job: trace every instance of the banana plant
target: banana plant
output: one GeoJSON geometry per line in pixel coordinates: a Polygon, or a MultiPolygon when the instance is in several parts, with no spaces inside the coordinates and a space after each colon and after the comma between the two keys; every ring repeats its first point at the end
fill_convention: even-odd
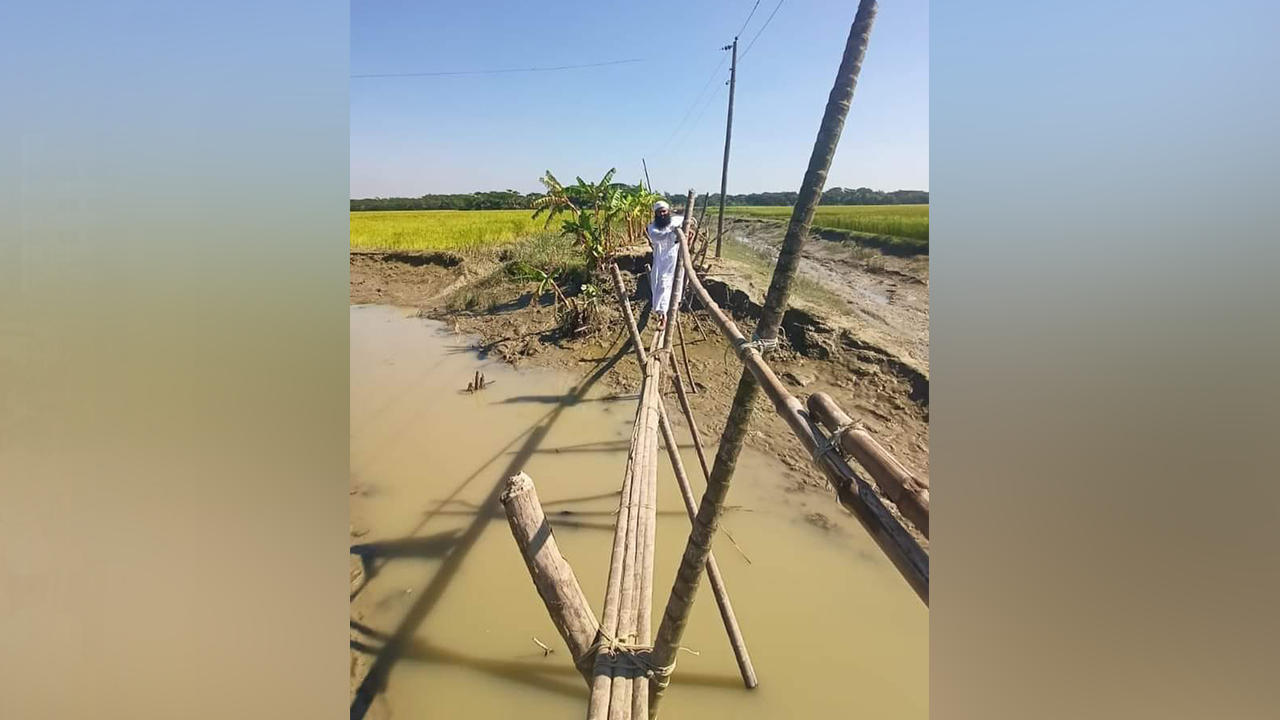
{"type": "MultiPolygon", "coordinates": [[[[604,275],[622,246],[642,236],[649,207],[659,196],[646,190],[640,184],[633,188],[613,183],[617,168],[609,170],[598,182],[589,182],[578,176],[573,184],[564,184],[548,170],[540,180],[547,193],[533,201],[533,218],[546,217],[544,228],[559,218],[561,234],[572,238],[588,259],[593,273],[604,275]]],[[[557,300],[564,303],[578,329],[584,327],[593,315],[598,300],[603,296],[598,286],[589,282],[581,285],[576,301],[572,302],[561,292],[548,269],[529,268],[522,271],[527,279],[539,282],[539,295],[550,285],[556,293],[557,300]]]]}

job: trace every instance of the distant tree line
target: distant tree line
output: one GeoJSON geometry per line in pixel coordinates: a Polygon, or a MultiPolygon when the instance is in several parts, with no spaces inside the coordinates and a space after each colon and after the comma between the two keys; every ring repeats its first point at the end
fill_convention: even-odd
{"type": "Polygon", "coordinates": [[[350,207],[351,211],[397,210],[483,210],[506,209],[530,209],[535,198],[542,197],[540,193],[523,194],[512,190],[463,194],[430,194],[417,198],[388,198],[352,199],[350,207]]]}
{"type": "MultiPolygon", "coordinates": [[[[405,210],[464,210],[531,209],[533,201],[543,196],[539,193],[523,194],[512,190],[463,194],[430,194],[415,198],[387,198],[353,199],[349,202],[351,211],[405,210]]],[[[871,205],[928,204],[928,191],[902,190],[886,192],[863,188],[849,188],[835,187],[824,191],[821,205],[871,205]]],[[[726,206],[792,206],[796,201],[798,193],[789,191],[726,195],[726,206]]],[[[666,199],[676,207],[683,206],[685,195],[665,194],[666,199]]],[[[707,202],[713,207],[719,205],[719,193],[714,193],[707,202]]],[[[635,187],[618,184],[622,188],[635,187]]]]}

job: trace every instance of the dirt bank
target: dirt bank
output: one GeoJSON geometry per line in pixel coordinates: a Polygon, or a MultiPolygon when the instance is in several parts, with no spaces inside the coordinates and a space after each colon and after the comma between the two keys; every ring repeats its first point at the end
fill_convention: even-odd
{"type": "MultiPolygon", "coordinates": [[[[799,399],[819,390],[828,392],[916,474],[928,478],[928,258],[896,258],[814,236],[805,249],[801,269],[803,280],[783,321],[783,344],[768,356],[771,365],[799,399]]],[[[631,356],[623,353],[625,334],[619,310],[606,297],[593,330],[572,336],[558,327],[550,293],[533,298],[534,285],[509,281],[501,256],[465,259],[450,254],[351,252],[350,303],[379,303],[419,308],[421,315],[450,323],[456,331],[480,337],[476,349],[512,363],[564,368],[582,375],[604,369],[601,381],[620,393],[635,392],[640,374],[631,356]]],[[[758,318],[781,235],[780,224],[754,221],[727,222],[725,257],[715,263],[705,283],[716,302],[733,314],[743,332],[749,335],[758,318]]],[[[691,397],[695,415],[709,444],[719,438],[742,368],[701,309],[695,306],[689,321],[682,324],[697,394],[691,397]]],[[[750,443],[775,454],[790,468],[784,481],[797,492],[827,492],[826,485],[782,420],[763,401],[756,406],[750,443]]],[[[647,255],[636,252],[620,259],[624,278],[646,326],[648,304],[647,255]]]]}

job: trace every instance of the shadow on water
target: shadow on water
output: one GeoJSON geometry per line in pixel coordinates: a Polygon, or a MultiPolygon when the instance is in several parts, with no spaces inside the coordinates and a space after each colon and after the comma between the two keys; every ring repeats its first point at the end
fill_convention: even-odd
{"type": "MultiPolygon", "coordinates": [[[[558,663],[552,664],[538,659],[528,660],[479,657],[437,646],[415,637],[402,650],[398,659],[424,663],[438,663],[477,670],[505,680],[516,682],[549,692],[584,700],[589,697],[589,691],[575,667],[558,663]]],[[[678,680],[673,679],[673,684],[723,689],[736,691],[741,688],[741,679],[736,676],[689,672],[682,672],[678,680]]],[[[381,655],[391,637],[353,619],[351,628],[374,641],[385,643],[380,647],[358,639],[350,640],[351,648],[368,655],[381,655]]],[[[540,653],[533,658],[545,657],[540,653]]]]}
{"type": "Polygon", "coordinates": [[[638,400],[639,395],[618,395],[599,398],[582,398],[572,394],[565,395],[538,395],[514,396],[491,404],[497,405],[508,404],[533,403],[574,406],[583,403],[600,402],[609,402],[632,401],[638,400]]]}
{"type": "Polygon", "coordinates": [[[350,553],[359,557],[364,574],[365,580],[360,589],[377,575],[383,564],[374,562],[380,558],[401,558],[412,557],[429,559],[442,557],[452,550],[458,540],[458,530],[454,530],[421,537],[409,537],[392,540],[351,545],[350,553]]]}
{"type": "MultiPolygon", "coordinates": [[[[356,691],[350,710],[351,720],[363,720],[375,698],[385,687],[390,671],[398,659],[414,649],[420,641],[412,635],[436,605],[458,572],[462,563],[494,518],[483,513],[477,515],[468,527],[457,537],[455,547],[422,591],[394,633],[386,637],[383,645],[374,651],[375,658],[367,674],[356,691]]],[[[539,447],[568,405],[557,405],[535,425],[502,448],[446,498],[446,502],[456,498],[468,484],[522,437],[525,442],[497,478],[486,499],[480,504],[482,508],[492,508],[499,499],[507,478],[521,470],[539,447]]],[[[596,383],[625,356],[631,345],[629,339],[616,354],[578,385],[570,397],[582,399],[596,383]]],[[[411,535],[415,535],[439,510],[427,513],[411,535]]],[[[367,580],[352,594],[353,598],[368,584],[367,580]]]]}

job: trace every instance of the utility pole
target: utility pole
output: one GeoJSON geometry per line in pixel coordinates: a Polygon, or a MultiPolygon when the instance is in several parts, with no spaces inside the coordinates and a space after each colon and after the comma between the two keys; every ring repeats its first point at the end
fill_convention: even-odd
{"type": "Polygon", "coordinates": [[[642,158],[642,164],[644,168],[645,179],[648,186],[649,192],[652,192],[652,186],[647,169],[647,164],[644,158],[642,158]]]}
{"type": "Polygon", "coordinates": [[[721,256],[721,241],[723,230],[723,223],[726,191],[727,187],[727,176],[730,148],[735,86],[736,82],[736,64],[738,39],[736,36],[731,47],[732,51],[731,71],[729,83],[730,86],[725,144],[722,171],[722,181],[720,190],[719,213],[716,243],[716,251],[715,256],[718,260],[721,256]]]}

